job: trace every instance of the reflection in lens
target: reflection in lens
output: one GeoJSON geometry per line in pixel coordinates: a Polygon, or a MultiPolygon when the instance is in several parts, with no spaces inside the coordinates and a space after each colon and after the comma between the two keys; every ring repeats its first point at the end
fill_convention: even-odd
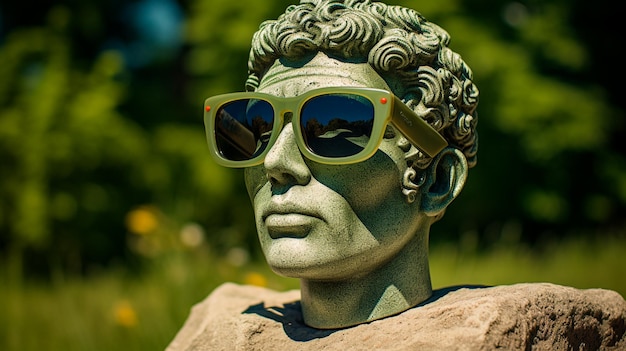
{"type": "Polygon", "coordinates": [[[374,118],[374,107],[370,100],[362,96],[351,94],[328,94],[315,97],[306,102],[301,111],[301,123],[300,127],[307,147],[315,154],[326,157],[344,157],[356,155],[364,148],[369,141],[372,130],[374,118]]]}
{"type": "Polygon", "coordinates": [[[264,151],[269,140],[273,126],[274,113],[272,107],[267,101],[255,99],[242,99],[227,103],[221,106],[216,113],[215,124],[215,135],[218,148],[222,156],[226,159],[236,161],[248,160],[253,158],[264,151]]]}

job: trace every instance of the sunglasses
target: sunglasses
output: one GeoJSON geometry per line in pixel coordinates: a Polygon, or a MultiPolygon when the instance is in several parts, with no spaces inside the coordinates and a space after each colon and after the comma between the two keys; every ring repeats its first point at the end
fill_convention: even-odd
{"type": "Polygon", "coordinates": [[[231,93],[208,98],[205,102],[204,121],[209,148],[213,157],[218,164],[228,167],[249,167],[261,164],[282,130],[287,112],[292,114],[291,120],[296,142],[303,156],[315,162],[335,165],[361,162],[373,156],[383,139],[387,125],[390,123],[407,138],[410,143],[432,158],[448,145],[446,140],[426,122],[419,117],[398,98],[386,90],[349,87],[333,87],[312,90],[301,95],[288,98],[253,92],[231,93]]]}

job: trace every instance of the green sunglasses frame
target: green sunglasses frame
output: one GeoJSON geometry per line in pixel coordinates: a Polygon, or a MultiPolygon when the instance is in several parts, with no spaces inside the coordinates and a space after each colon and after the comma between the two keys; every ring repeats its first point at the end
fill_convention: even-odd
{"type": "Polygon", "coordinates": [[[293,113],[291,122],[299,127],[293,127],[296,143],[304,156],[314,162],[333,165],[357,163],[366,160],[375,154],[383,139],[386,127],[390,123],[407,138],[410,143],[432,158],[448,145],[447,141],[431,126],[407,106],[397,97],[388,91],[380,89],[355,87],[328,87],[312,90],[294,97],[279,97],[263,93],[253,92],[243,92],[224,94],[211,97],[205,100],[204,118],[205,128],[209,149],[214,160],[220,165],[233,168],[250,167],[262,164],[266,155],[275,143],[283,127],[285,120],[284,115],[289,112],[293,113]],[[357,154],[345,157],[325,157],[313,153],[306,144],[300,128],[300,113],[305,103],[315,97],[328,94],[352,94],[368,99],[374,107],[374,119],[370,140],[364,149],[357,154]],[[249,160],[235,161],[224,158],[219,151],[215,135],[215,125],[216,113],[224,104],[241,99],[256,99],[268,102],[274,108],[274,123],[271,135],[266,148],[262,153],[249,160]]]}

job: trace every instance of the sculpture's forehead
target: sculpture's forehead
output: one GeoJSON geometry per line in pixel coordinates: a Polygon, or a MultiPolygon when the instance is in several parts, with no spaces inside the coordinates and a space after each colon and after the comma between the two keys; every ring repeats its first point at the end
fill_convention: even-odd
{"type": "Polygon", "coordinates": [[[331,58],[322,53],[318,53],[314,58],[302,65],[286,65],[279,60],[270,68],[261,81],[257,91],[279,96],[295,96],[317,88],[338,86],[366,87],[390,90],[388,85],[378,73],[368,63],[350,63],[331,58]]]}

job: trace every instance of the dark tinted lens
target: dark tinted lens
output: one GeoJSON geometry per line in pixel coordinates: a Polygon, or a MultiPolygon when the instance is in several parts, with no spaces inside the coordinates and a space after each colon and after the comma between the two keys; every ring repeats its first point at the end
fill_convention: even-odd
{"type": "Polygon", "coordinates": [[[215,124],[215,135],[218,148],[222,156],[226,159],[234,161],[239,161],[248,160],[263,152],[267,146],[273,126],[274,120],[274,114],[272,106],[266,101],[254,99],[243,99],[230,102],[221,106],[216,113],[215,124]]]}
{"type": "Polygon", "coordinates": [[[301,111],[301,123],[300,127],[307,146],[314,154],[327,157],[345,157],[355,155],[361,151],[370,139],[374,118],[374,107],[371,101],[361,96],[350,94],[329,94],[313,98],[306,102],[301,111]]]}

